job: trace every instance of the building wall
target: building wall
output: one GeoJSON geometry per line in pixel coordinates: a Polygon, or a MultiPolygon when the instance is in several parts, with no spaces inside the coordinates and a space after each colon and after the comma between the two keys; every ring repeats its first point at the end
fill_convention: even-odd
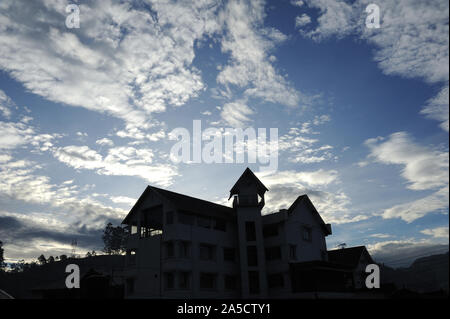
{"type": "Polygon", "coordinates": [[[314,216],[312,212],[308,211],[309,207],[303,203],[299,203],[290,216],[285,225],[286,240],[287,244],[296,245],[297,259],[298,262],[317,260],[327,260],[327,252],[325,235],[322,227],[314,216]],[[303,239],[303,233],[306,228],[310,228],[312,237],[310,241],[303,239]]]}
{"type": "Polygon", "coordinates": [[[125,264],[125,298],[160,298],[162,295],[161,286],[162,276],[160,258],[161,254],[162,238],[162,234],[156,234],[153,236],[145,238],[140,238],[140,224],[141,220],[140,215],[141,211],[146,208],[163,204],[163,210],[168,208],[158,196],[148,196],[138,209],[138,212],[130,220],[130,224],[136,224],[136,233],[130,235],[127,244],[127,252],[125,264]],[[136,255],[130,255],[134,251],[136,255]]]}
{"type": "Polygon", "coordinates": [[[277,213],[278,216],[265,216],[265,227],[276,225],[278,234],[275,236],[265,236],[264,243],[266,249],[273,249],[279,246],[281,251],[280,258],[275,258],[271,260],[266,260],[267,274],[269,289],[269,296],[275,298],[286,298],[291,296],[292,292],[289,263],[292,262],[300,262],[316,260],[326,260],[326,245],[325,234],[320,224],[306,205],[299,203],[292,213],[288,216],[286,211],[277,213]],[[304,226],[311,230],[311,241],[305,241],[302,234],[304,226]],[[271,281],[271,275],[273,280],[282,275],[283,280],[282,287],[279,283],[279,280],[271,281]]]}
{"type": "Polygon", "coordinates": [[[226,290],[224,284],[225,276],[236,276],[236,282],[239,283],[239,255],[237,249],[237,243],[236,224],[226,220],[226,231],[205,228],[198,225],[194,217],[193,225],[180,224],[176,217],[174,223],[169,225],[165,225],[163,235],[163,241],[166,248],[169,242],[174,243],[174,256],[167,256],[167,254],[163,254],[162,265],[163,273],[177,273],[175,277],[174,287],[170,288],[163,284],[164,296],[170,298],[182,298],[186,296],[193,298],[236,298],[240,297],[239,285],[233,290],[226,290]],[[211,274],[216,277],[214,287],[212,289],[200,287],[200,276],[203,274],[211,274]],[[186,272],[190,274],[190,283],[188,289],[179,289],[180,272],[186,272]],[[203,245],[209,245],[214,251],[212,260],[205,260],[201,257],[200,248],[203,245]],[[224,260],[224,248],[235,248],[235,259],[233,262],[224,260]],[[183,242],[189,245],[189,256],[182,256],[180,249],[183,242]]]}

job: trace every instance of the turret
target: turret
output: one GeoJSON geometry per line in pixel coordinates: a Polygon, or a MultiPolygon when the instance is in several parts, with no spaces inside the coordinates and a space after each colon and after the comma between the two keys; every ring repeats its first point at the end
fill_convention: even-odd
{"type": "Polygon", "coordinates": [[[269,191],[248,167],[234,185],[230,191],[230,195],[229,199],[234,196],[233,201],[233,208],[242,207],[250,207],[255,206],[262,210],[265,204],[264,197],[265,191],[269,191]]]}
{"type": "Polygon", "coordinates": [[[248,167],[235,184],[230,191],[230,195],[229,199],[233,196],[233,207],[236,211],[238,228],[238,240],[240,261],[242,298],[267,298],[267,289],[264,241],[262,231],[262,225],[261,210],[264,206],[264,194],[268,190],[248,167]]]}

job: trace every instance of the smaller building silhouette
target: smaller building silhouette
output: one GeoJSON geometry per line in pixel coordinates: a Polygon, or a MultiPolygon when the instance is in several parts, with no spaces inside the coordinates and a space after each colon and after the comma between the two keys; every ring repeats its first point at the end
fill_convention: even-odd
{"type": "Polygon", "coordinates": [[[347,266],[351,269],[352,273],[353,287],[356,289],[360,289],[365,288],[365,279],[367,275],[365,271],[367,265],[375,263],[367,250],[365,246],[358,246],[354,247],[332,250],[328,251],[328,257],[330,262],[341,265],[347,266]]]}

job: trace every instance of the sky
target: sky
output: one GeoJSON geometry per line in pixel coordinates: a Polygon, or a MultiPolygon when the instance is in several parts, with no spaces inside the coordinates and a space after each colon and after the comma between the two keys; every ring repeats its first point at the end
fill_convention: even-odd
{"type": "Polygon", "coordinates": [[[399,267],[418,257],[448,251],[449,171],[449,7],[448,1],[388,0],[223,1],[209,0],[189,1],[37,0],[33,1],[1,0],[0,5],[0,239],[4,244],[6,261],[33,260],[41,254],[52,255],[71,254],[73,240],[77,240],[77,254],[102,249],[101,231],[109,221],[118,226],[148,184],[226,205],[230,189],[248,165],[267,187],[265,214],[288,208],[299,195],[308,194],[326,223],[332,223],[333,234],[326,239],[329,250],[342,243],[352,246],[365,245],[377,260],[399,267]],[[201,120],[202,129],[251,128],[278,129],[278,164],[276,170],[262,172],[260,162],[229,163],[174,162],[171,151],[177,141],[172,131],[179,127],[193,133],[193,120],[201,120]],[[366,7],[371,3],[379,6],[380,28],[368,28],[366,7]],[[79,17],[79,29],[76,24],[76,12],[79,17]]]}

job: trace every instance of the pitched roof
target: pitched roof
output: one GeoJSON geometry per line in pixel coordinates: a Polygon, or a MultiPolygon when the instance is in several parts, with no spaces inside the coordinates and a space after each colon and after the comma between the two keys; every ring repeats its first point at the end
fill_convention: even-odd
{"type": "Polygon", "coordinates": [[[230,218],[235,216],[235,212],[233,208],[193,197],[178,193],[151,186],[148,186],[139,198],[128,214],[122,222],[122,224],[126,224],[129,218],[140,205],[140,204],[146,197],[150,192],[154,192],[172,203],[176,208],[194,212],[200,214],[204,214],[209,216],[220,215],[221,217],[230,218]]]}
{"type": "Polygon", "coordinates": [[[230,192],[230,199],[232,195],[240,193],[239,192],[239,186],[242,182],[244,179],[248,178],[253,181],[255,182],[257,188],[258,194],[262,196],[266,191],[268,191],[267,187],[261,182],[251,170],[247,167],[246,169],[231,189],[230,192]]]}
{"type": "Polygon", "coordinates": [[[297,198],[294,202],[288,209],[287,211],[289,216],[292,213],[299,203],[303,202],[304,203],[311,209],[315,217],[318,219],[319,223],[322,227],[327,235],[331,235],[331,225],[325,223],[313,204],[309,198],[306,194],[305,194],[298,197],[297,198]]]}
{"type": "Polygon", "coordinates": [[[356,267],[359,262],[361,257],[364,252],[366,252],[372,262],[372,259],[365,246],[356,246],[354,247],[346,248],[342,249],[330,250],[328,252],[328,260],[333,263],[352,266],[352,267],[356,267]]]}

